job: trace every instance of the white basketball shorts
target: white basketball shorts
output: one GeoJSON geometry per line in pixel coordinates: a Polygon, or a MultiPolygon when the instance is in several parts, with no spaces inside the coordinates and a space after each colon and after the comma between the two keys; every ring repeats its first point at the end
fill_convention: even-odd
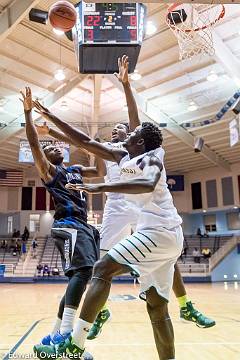
{"type": "Polygon", "coordinates": [[[107,251],[115,245],[121,240],[127,236],[131,234],[131,230],[135,230],[138,217],[138,212],[132,207],[123,199],[107,199],[104,210],[102,226],[100,230],[100,249],[107,251]]]}
{"type": "Polygon", "coordinates": [[[122,240],[109,251],[108,255],[120,264],[127,265],[140,274],[139,281],[141,285],[140,294],[146,292],[150,287],[155,287],[159,295],[169,301],[169,294],[172,287],[174,271],[174,266],[182,251],[183,239],[183,235],[181,225],[173,229],[169,230],[164,228],[152,229],[145,229],[137,231],[131,235],[122,240]]]}

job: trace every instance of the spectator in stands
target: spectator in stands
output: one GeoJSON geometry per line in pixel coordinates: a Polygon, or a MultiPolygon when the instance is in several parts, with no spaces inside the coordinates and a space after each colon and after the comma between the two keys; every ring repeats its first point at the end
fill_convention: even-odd
{"type": "Polygon", "coordinates": [[[6,240],[2,240],[1,244],[1,248],[4,249],[8,248],[7,247],[7,241],[6,240]]]}
{"type": "Polygon", "coordinates": [[[209,259],[211,256],[211,250],[208,248],[203,248],[202,250],[202,254],[204,258],[205,259],[209,259]]]}
{"type": "Polygon", "coordinates": [[[17,236],[17,232],[15,228],[13,231],[12,238],[16,238],[17,236]]]}
{"type": "Polygon", "coordinates": [[[199,228],[198,227],[196,235],[200,237],[202,237],[201,229],[199,228]]]}
{"type": "Polygon", "coordinates": [[[11,244],[10,249],[12,249],[12,254],[13,256],[17,256],[17,246],[15,241],[14,240],[14,245],[12,245],[11,244]]]}
{"type": "Polygon", "coordinates": [[[192,255],[193,255],[194,261],[196,263],[200,263],[200,261],[201,255],[199,250],[197,249],[199,248],[194,248],[192,255]]]}
{"type": "Polygon", "coordinates": [[[18,238],[16,241],[16,244],[15,249],[16,253],[20,254],[19,255],[20,257],[21,251],[21,244],[18,238]]]}
{"type": "Polygon", "coordinates": [[[60,274],[59,269],[56,267],[55,266],[52,270],[52,275],[55,276],[59,276],[60,274]]]}
{"type": "Polygon", "coordinates": [[[182,250],[182,252],[180,256],[181,261],[184,263],[187,255],[188,248],[185,246],[182,250]]]}
{"type": "Polygon", "coordinates": [[[43,275],[44,277],[46,273],[47,274],[49,278],[50,274],[50,269],[48,265],[46,263],[43,268],[43,275]]]}
{"type": "Polygon", "coordinates": [[[205,238],[209,238],[208,231],[205,231],[204,235],[202,236],[205,238]]]}
{"type": "Polygon", "coordinates": [[[20,238],[20,231],[18,231],[20,230],[16,231],[16,236],[14,237],[19,238],[20,238]]]}
{"type": "Polygon", "coordinates": [[[36,258],[37,254],[37,249],[38,245],[37,243],[37,239],[35,236],[32,241],[31,247],[32,251],[32,257],[35,258],[36,258]]]}
{"type": "Polygon", "coordinates": [[[29,238],[29,231],[27,227],[28,226],[25,226],[24,231],[22,235],[22,240],[27,242],[29,238]]]}
{"type": "Polygon", "coordinates": [[[27,250],[26,243],[25,241],[22,241],[22,260],[25,261],[26,257],[27,250]]]}
{"type": "Polygon", "coordinates": [[[40,262],[37,266],[38,274],[38,276],[40,276],[43,269],[43,266],[40,262]]]}

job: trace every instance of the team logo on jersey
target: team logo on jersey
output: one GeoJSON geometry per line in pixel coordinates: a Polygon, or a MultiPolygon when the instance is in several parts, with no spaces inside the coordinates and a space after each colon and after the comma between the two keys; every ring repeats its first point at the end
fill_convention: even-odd
{"type": "Polygon", "coordinates": [[[78,181],[82,181],[82,176],[80,174],[76,173],[67,173],[66,176],[68,182],[72,182],[73,180],[76,181],[76,180],[78,181]]]}
{"type": "Polygon", "coordinates": [[[136,174],[136,170],[134,169],[122,168],[121,170],[121,174],[127,173],[128,174],[136,174]]]}
{"type": "Polygon", "coordinates": [[[68,239],[67,238],[64,242],[64,247],[65,263],[65,270],[67,270],[70,266],[70,240],[68,239]]]}

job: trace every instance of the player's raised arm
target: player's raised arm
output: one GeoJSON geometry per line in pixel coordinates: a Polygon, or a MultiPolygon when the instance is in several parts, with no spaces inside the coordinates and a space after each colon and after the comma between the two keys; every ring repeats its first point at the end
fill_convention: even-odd
{"type": "Polygon", "coordinates": [[[136,127],[140,125],[140,121],[139,119],[137,106],[131,87],[129,80],[128,70],[129,62],[128,57],[124,54],[123,57],[118,59],[118,61],[119,73],[115,73],[115,75],[122,84],[124,89],[127,105],[128,109],[129,121],[129,130],[131,131],[135,130],[136,127]]]}
{"type": "Polygon", "coordinates": [[[66,136],[71,138],[75,146],[84,148],[86,150],[106,160],[116,162],[120,162],[122,158],[128,153],[120,149],[109,149],[102,144],[91,138],[86,134],[80,130],[73,127],[68,124],[51,113],[50,110],[41,105],[38,101],[35,101],[34,104],[37,109],[39,114],[40,114],[46,119],[50,121],[56,125],[66,136]]]}
{"type": "Polygon", "coordinates": [[[38,135],[43,136],[50,136],[56,139],[57,140],[64,142],[71,145],[74,145],[74,142],[68,137],[61,132],[56,130],[49,127],[45,121],[43,125],[39,125],[35,124],[35,126],[37,130],[38,135]]]}
{"type": "Polygon", "coordinates": [[[120,181],[108,183],[92,184],[79,184],[81,185],[73,184],[69,184],[66,186],[70,189],[79,190],[85,191],[89,193],[112,192],[131,194],[135,194],[148,193],[153,192],[160,178],[162,169],[162,163],[158,158],[153,155],[151,156],[147,155],[145,157],[140,165],[141,169],[143,169],[143,176],[134,178],[127,181],[120,181]]]}
{"type": "Polygon", "coordinates": [[[55,166],[48,161],[40,145],[38,137],[37,131],[33,122],[32,117],[32,110],[34,106],[32,99],[31,89],[28,87],[26,87],[25,92],[21,91],[22,99],[19,99],[23,102],[26,124],[26,133],[30,146],[37,169],[41,178],[46,182],[51,181],[55,173],[55,166]]]}

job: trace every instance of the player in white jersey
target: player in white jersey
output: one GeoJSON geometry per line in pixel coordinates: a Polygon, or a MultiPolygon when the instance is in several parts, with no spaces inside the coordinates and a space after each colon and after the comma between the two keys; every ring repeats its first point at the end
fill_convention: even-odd
{"type": "MultiPolygon", "coordinates": [[[[107,199],[104,210],[102,226],[100,231],[101,243],[100,241],[101,254],[105,253],[120,240],[124,237],[131,234],[131,231],[136,229],[137,217],[137,211],[133,211],[124,197],[124,195],[119,193],[107,193],[107,199]]],[[[140,123],[137,106],[130,85],[128,75],[128,58],[124,56],[119,61],[119,73],[115,74],[123,86],[128,109],[129,121],[129,125],[125,123],[116,124],[112,132],[112,137],[111,141],[103,144],[109,148],[122,148],[122,145],[127,136],[128,130],[133,131],[140,123]]],[[[180,309],[180,319],[187,321],[191,321],[200,327],[207,328],[215,325],[215,321],[207,317],[193,307],[192,302],[188,299],[182,277],[178,266],[176,262],[174,275],[173,290],[178,301],[180,309]]],[[[101,331],[104,324],[110,317],[110,312],[105,305],[98,315],[90,332],[87,339],[93,339],[97,337],[101,331]]],[[[116,162],[105,161],[107,174],[104,180],[109,183],[120,180],[120,169],[116,162]]],[[[164,156],[164,151],[161,147],[162,161],[164,156]]]]}
{"type": "MultiPolygon", "coordinates": [[[[173,204],[171,195],[167,187],[165,170],[161,160],[163,151],[159,148],[162,142],[161,130],[151,123],[142,123],[127,139],[124,144],[129,154],[119,149],[109,149],[98,143],[98,155],[108,160],[115,161],[120,164],[123,180],[107,184],[94,184],[76,187],[92,193],[104,191],[126,193],[128,201],[132,203],[133,209],[139,208],[139,216],[136,232],[121,241],[116,245],[96,264],[92,282],[86,296],[79,319],[70,338],[60,345],[57,350],[58,354],[67,353],[82,353],[87,332],[100,309],[107,299],[110,289],[112,277],[133,269],[140,274],[141,288],[141,294],[145,294],[148,312],[152,323],[156,344],[160,359],[175,359],[173,327],[168,312],[167,304],[173,280],[174,266],[182,250],[183,236],[180,225],[182,221],[173,204]]],[[[92,151],[92,140],[82,132],[69,131],[68,135],[72,135],[75,141],[79,141],[87,150],[92,151]]]]}

